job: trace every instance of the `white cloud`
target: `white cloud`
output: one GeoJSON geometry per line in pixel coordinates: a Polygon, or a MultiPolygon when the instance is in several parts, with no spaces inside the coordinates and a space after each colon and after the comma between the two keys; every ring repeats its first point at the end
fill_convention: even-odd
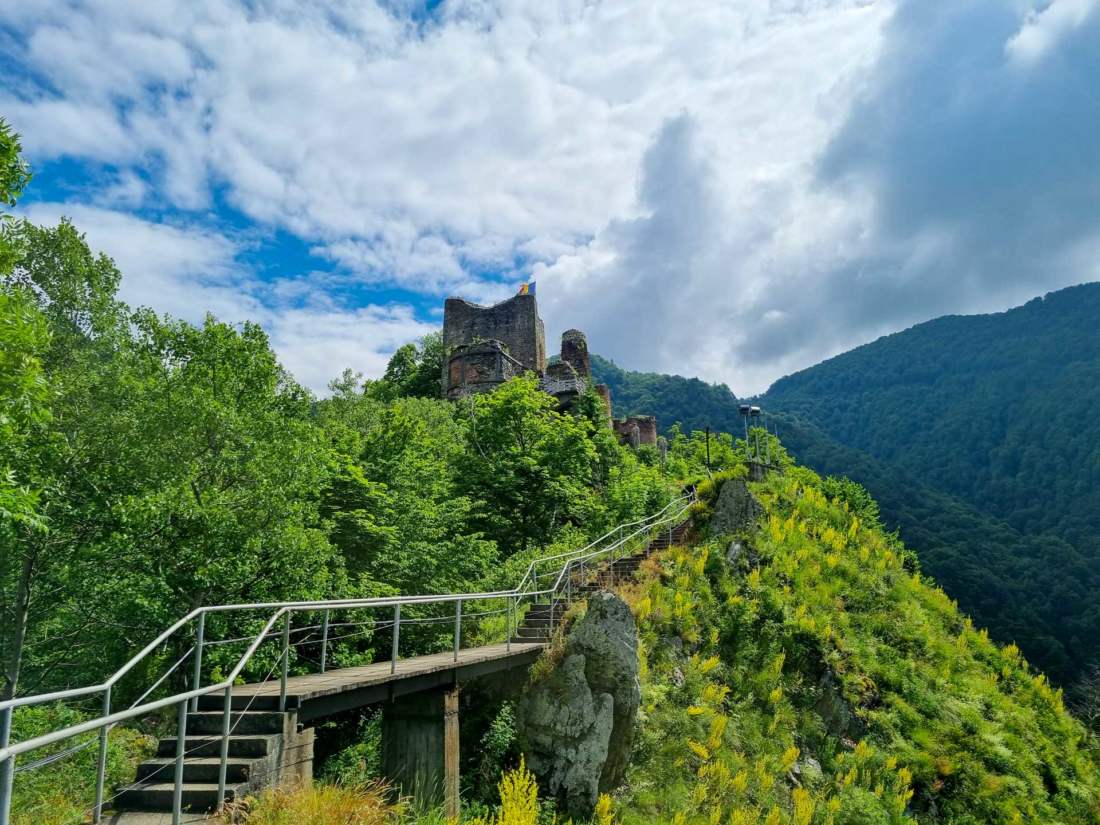
{"type": "Polygon", "coordinates": [[[416,319],[410,307],[398,305],[346,308],[328,299],[325,276],[304,276],[292,281],[267,282],[256,279],[237,259],[242,244],[206,228],[153,223],[129,214],[99,207],[69,204],[38,203],[21,210],[22,216],[42,225],[54,225],[65,215],[85,234],[91,248],[111,254],[123,275],[119,296],[133,307],[145,306],[200,324],[208,311],[230,324],[252,320],[263,325],[280,360],[300,382],[319,394],[326,394],[328,382],[349,367],[370,377],[381,375],[393,350],[432,331],[437,326],[416,319]]]}
{"type": "Polygon", "coordinates": [[[119,296],[133,306],[145,306],[192,321],[201,321],[207,311],[233,323],[256,317],[264,305],[253,295],[257,284],[252,283],[247,270],[237,264],[238,244],[225,236],[207,229],[149,222],[128,213],[83,204],[35,203],[20,211],[32,222],[52,226],[63,216],[71,218],[75,226],[86,235],[90,248],[112,256],[123,275],[119,296]]]}
{"type": "MultiPolygon", "coordinates": [[[[0,93],[0,109],[23,134],[32,161],[67,156],[105,164],[115,180],[78,219],[92,221],[124,265],[147,274],[126,289],[162,308],[193,315],[200,302],[276,324],[279,307],[314,307],[279,329],[287,357],[318,376],[337,353],[359,351],[375,366],[396,334],[420,334],[407,310],[351,309],[323,301],[326,283],[314,276],[265,287],[235,265],[237,243],[205,228],[179,233],[125,222],[114,210],[142,206],[208,221],[215,190],[265,231],[286,230],[363,283],[494,301],[534,270],[550,331],[585,327],[594,348],[636,368],[677,370],[726,381],[739,392],[762,389],[774,376],[933,313],[1002,307],[1028,289],[1067,280],[1063,269],[1042,278],[981,278],[980,270],[1004,272],[994,232],[974,235],[987,257],[958,255],[965,221],[1000,196],[1002,223],[1018,222],[1044,155],[1032,133],[1060,145],[1046,124],[1082,122],[1074,112],[1048,116],[1058,96],[1047,92],[1043,112],[995,73],[1014,63],[1022,84],[1042,75],[1036,59],[1081,37],[1100,0],[1054,0],[1040,10],[1033,2],[884,0],[447,0],[426,21],[413,19],[414,3],[367,1],[107,0],[34,5],[0,0],[0,21],[27,45],[15,57],[39,83],[0,93]],[[840,133],[867,164],[836,162],[843,175],[820,172],[840,133]],[[156,249],[169,248],[182,268],[165,274],[156,249]],[[323,319],[323,333],[305,334],[307,318],[323,319]],[[890,174],[908,164],[933,174],[890,174]],[[330,355],[309,362],[307,344],[330,355]]],[[[1074,245],[1087,209],[1060,210],[1067,200],[1050,187],[1028,225],[1057,224],[1074,245]]],[[[1069,130],[1081,158],[1090,150],[1069,130]]]]}
{"type": "Polygon", "coordinates": [[[1064,36],[1084,23],[1100,6],[1100,0],[1052,0],[1039,8],[1028,11],[1020,28],[1007,43],[1005,49],[1010,58],[1023,65],[1031,65],[1041,59],[1064,36]]]}

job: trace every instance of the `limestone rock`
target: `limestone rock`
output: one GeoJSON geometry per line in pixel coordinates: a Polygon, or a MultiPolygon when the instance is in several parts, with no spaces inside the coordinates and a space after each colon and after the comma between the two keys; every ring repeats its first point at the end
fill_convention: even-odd
{"type": "Polygon", "coordinates": [[[563,661],[549,677],[534,687],[517,707],[518,736],[529,767],[570,816],[588,817],[600,794],[622,783],[633,740],[634,725],[641,697],[638,666],[637,628],[628,606],[612,593],[598,593],[590,598],[587,613],[566,639],[563,661]]]}
{"type": "Polygon", "coordinates": [[[827,669],[818,682],[815,709],[822,718],[827,730],[842,741],[846,740],[855,741],[861,740],[867,731],[862,719],[858,716],[844,696],[840,685],[832,671],[827,669]]]}
{"type": "Polygon", "coordinates": [[[723,484],[716,503],[710,525],[712,533],[716,535],[740,533],[751,528],[762,513],[762,508],[750,492],[744,479],[736,478],[726,480],[723,484]]]}

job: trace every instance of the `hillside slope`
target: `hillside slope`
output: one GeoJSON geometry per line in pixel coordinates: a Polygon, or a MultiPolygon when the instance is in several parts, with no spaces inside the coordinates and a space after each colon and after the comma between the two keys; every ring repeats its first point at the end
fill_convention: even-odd
{"type": "Polygon", "coordinates": [[[1055,292],[1002,314],[943,317],[884,338],[777,381],[762,399],[770,408],[797,413],[826,431],[831,438],[905,470],[924,483],[958,497],[1028,533],[1055,533],[1096,561],[1100,534],[1100,305],[1100,284],[1088,284],[1055,292]]]}
{"type": "MultiPolygon", "coordinates": [[[[905,548],[878,526],[873,505],[853,484],[825,481],[807,469],[790,466],[752,488],[764,510],[756,526],[736,536],[744,549],[729,556],[730,536],[708,536],[705,526],[694,546],[667,551],[649,577],[624,593],[640,621],[644,664],[642,741],[635,754],[619,813],[624,823],[854,825],[1020,823],[1079,824],[1100,822],[1100,772],[1086,732],[1062,708],[1061,694],[1030,670],[1015,646],[999,647],[967,620],[937,586],[910,571],[905,548]]],[[[718,495],[715,485],[701,485],[703,524],[718,495]]]]}
{"type": "Polygon", "coordinates": [[[715,430],[737,432],[739,426],[738,399],[725,384],[709,384],[699,379],[655,373],[644,373],[624,370],[613,362],[594,353],[590,355],[593,375],[597,382],[607,384],[611,392],[615,416],[620,417],[637,414],[657,415],[659,429],[664,431],[677,422],[685,432],[704,429],[708,426],[715,430]]]}
{"type": "MultiPolygon", "coordinates": [[[[888,529],[899,530],[902,540],[917,553],[923,566],[970,615],[1002,642],[1016,642],[1034,662],[1061,684],[1071,684],[1089,664],[1100,660],[1100,569],[1087,549],[1076,548],[1056,534],[1028,532],[940,487],[889,459],[880,458],[832,437],[836,422],[824,404],[811,403],[813,394],[819,390],[813,368],[781,383],[797,378],[804,391],[762,398],[786,446],[800,462],[822,474],[846,475],[865,485],[881,506],[881,517],[888,529]],[[821,424],[804,410],[810,406],[825,420],[821,424]]],[[[662,430],[680,420],[687,432],[705,427],[737,433],[742,429],[737,398],[723,386],[708,385],[710,405],[688,416],[684,404],[668,402],[689,387],[696,397],[704,393],[685,378],[629,372],[593,355],[593,370],[598,380],[611,383],[616,415],[645,412],[656,414],[662,430]]],[[[875,414],[848,413],[862,422],[875,414]]]]}

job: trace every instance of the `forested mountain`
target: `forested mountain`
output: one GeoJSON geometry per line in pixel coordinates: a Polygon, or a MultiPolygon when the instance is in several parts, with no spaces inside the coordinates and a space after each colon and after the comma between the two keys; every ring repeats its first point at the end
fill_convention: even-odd
{"type": "Polygon", "coordinates": [[[615,415],[651,414],[657,416],[659,429],[664,430],[678,421],[684,431],[703,430],[706,426],[728,432],[738,432],[740,428],[737,399],[725,384],[713,385],[696,378],[627,371],[599,355],[591,354],[591,366],[596,382],[607,384],[611,392],[615,415]]]}
{"type": "MultiPolygon", "coordinates": [[[[772,414],[785,444],[804,463],[823,473],[842,473],[865,484],[881,505],[883,518],[919,555],[924,566],[966,610],[1002,640],[1019,642],[1030,658],[1063,683],[1073,682],[1087,665],[1100,659],[1100,414],[1100,338],[1094,331],[1100,316],[1100,283],[1060,291],[1008,312],[991,315],[945,317],[884,338],[778,381],[758,402],[772,414]]],[[[708,387],[716,402],[705,416],[681,417],[682,407],[664,402],[686,379],[627,372],[593,357],[597,379],[617,382],[624,390],[613,394],[616,414],[646,412],[657,415],[661,429],[683,420],[688,430],[705,426],[737,432],[741,426],[735,398],[721,387],[708,387]]]]}
{"type": "Polygon", "coordinates": [[[1006,312],[992,315],[943,317],[881,339],[776,382],[763,399],[769,407],[797,413],[824,429],[831,438],[906,470],[925,483],[959,497],[1026,532],[1053,532],[1093,556],[1100,530],[1100,298],[1100,284],[1087,284],[1053,293],[1006,312]]]}

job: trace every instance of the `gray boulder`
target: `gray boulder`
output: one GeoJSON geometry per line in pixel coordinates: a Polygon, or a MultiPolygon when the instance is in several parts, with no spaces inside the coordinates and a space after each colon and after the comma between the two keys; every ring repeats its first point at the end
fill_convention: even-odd
{"type": "Polygon", "coordinates": [[[635,722],[641,697],[638,667],[638,631],[628,605],[611,593],[597,593],[589,599],[588,611],[566,639],[563,661],[546,679],[534,686],[517,706],[517,725],[520,744],[529,766],[547,792],[556,797],[563,809],[573,817],[589,817],[600,793],[611,790],[623,781],[633,740],[635,722]]]}
{"type": "Polygon", "coordinates": [[[715,535],[734,534],[750,530],[764,510],[751,494],[744,479],[735,478],[726,480],[720,489],[710,524],[711,532],[715,535]]]}

